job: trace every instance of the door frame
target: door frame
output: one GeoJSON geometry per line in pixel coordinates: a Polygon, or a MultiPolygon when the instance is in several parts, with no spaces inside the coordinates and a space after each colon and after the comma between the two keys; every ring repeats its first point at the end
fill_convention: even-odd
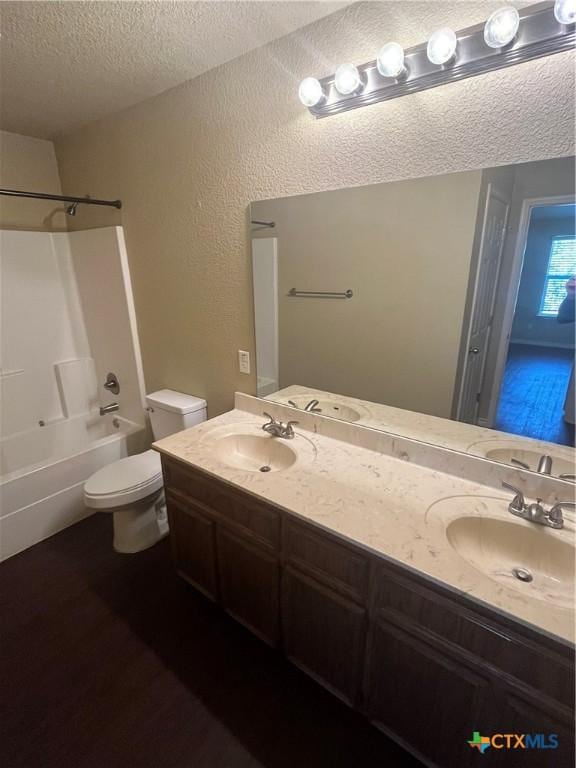
{"type": "MultiPolygon", "coordinates": [[[[477,256],[476,262],[472,267],[474,278],[471,297],[466,319],[466,331],[462,339],[460,353],[461,366],[458,373],[457,396],[453,418],[461,421],[464,394],[469,355],[470,340],[472,333],[474,314],[477,305],[479,276],[482,263],[481,258],[486,239],[487,220],[491,199],[496,198],[507,206],[504,234],[501,248],[500,259],[496,281],[499,282],[506,243],[506,235],[512,208],[512,201],[510,196],[500,189],[498,185],[492,181],[487,184],[483,208],[479,244],[475,249],[477,256]]],[[[497,299],[497,289],[496,287],[492,308],[492,317],[489,334],[486,343],[486,350],[483,363],[481,377],[481,387],[483,384],[483,379],[489,347],[493,331],[494,306],[497,299]]]]}
{"type": "Polygon", "coordinates": [[[497,340],[497,348],[493,379],[490,389],[490,398],[488,402],[487,416],[480,425],[489,428],[493,428],[496,417],[505,367],[508,355],[510,339],[518,296],[532,212],[533,208],[567,204],[576,204],[576,195],[566,195],[550,196],[524,199],[522,203],[513,254],[506,302],[502,322],[497,340]]]}

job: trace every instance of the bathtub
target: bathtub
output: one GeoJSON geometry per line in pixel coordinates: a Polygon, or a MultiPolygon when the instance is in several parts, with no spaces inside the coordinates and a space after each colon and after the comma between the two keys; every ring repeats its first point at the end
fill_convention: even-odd
{"type": "Polygon", "coordinates": [[[83,505],[83,484],[92,473],[115,460],[142,451],[147,447],[146,432],[143,426],[122,418],[101,417],[96,413],[60,420],[32,430],[8,437],[0,442],[0,561],[8,558],[93,513],[83,505]]]}

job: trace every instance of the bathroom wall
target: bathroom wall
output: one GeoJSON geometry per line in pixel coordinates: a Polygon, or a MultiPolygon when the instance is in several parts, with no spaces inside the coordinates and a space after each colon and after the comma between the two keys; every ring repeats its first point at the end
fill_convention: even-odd
{"type": "MultiPolygon", "coordinates": [[[[279,253],[280,361],[280,387],[298,384],[449,418],[451,410],[461,332],[483,172],[470,172],[255,203],[251,213],[256,220],[274,221],[279,253]],[[317,301],[288,298],[287,293],[294,286],[304,290],[354,290],[354,298],[344,301],[317,301]]],[[[255,239],[267,233],[255,231],[255,239]]]]}
{"type": "Polygon", "coordinates": [[[572,51],[322,120],[313,120],[297,99],[298,82],[306,75],[329,75],[341,61],[370,61],[386,36],[408,46],[423,42],[433,29],[448,24],[457,29],[483,20],[502,0],[470,2],[359,3],[150,100],[56,140],[56,150],[64,190],[123,200],[123,211],[83,210],[71,225],[80,228],[120,223],[124,225],[134,286],[147,383],[150,389],[166,386],[208,398],[210,416],[232,407],[234,389],[255,393],[255,377],[239,375],[237,349],[254,350],[249,236],[246,208],[251,201],[568,155],[574,153],[574,71],[572,51]]]}
{"type": "MultiPolygon", "coordinates": [[[[60,180],[53,142],[0,130],[0,187],[57,194],[61,194],[60,180]]],[[[0,228],[46,231],[67,230],[66,219],[63,205],[56,202],[0,196],[0,228]]]]}

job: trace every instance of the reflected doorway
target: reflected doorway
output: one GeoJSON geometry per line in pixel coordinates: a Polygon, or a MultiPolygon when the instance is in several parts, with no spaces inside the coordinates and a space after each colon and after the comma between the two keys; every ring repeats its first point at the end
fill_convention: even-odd
{"type": "Polygon", "coordinates": [[[559,444],[574,445],[574,300],[576,285],[576,239],[575,224],[576,206],[572,204],[534,206],[531,212],[517,297],[494,427],[499,430],[559,444]]]}

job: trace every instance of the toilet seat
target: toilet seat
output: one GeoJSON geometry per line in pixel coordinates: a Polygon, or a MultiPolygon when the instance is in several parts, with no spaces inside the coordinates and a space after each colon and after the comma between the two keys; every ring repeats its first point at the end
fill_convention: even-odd
{"type": "Polygon", "coordinates": [[[149,450],[140,454],[122,459],[112,463],[98,471],[88,479],[84,487],[84,493],[85,503],[87,507],[101,510],[112,509],[132,504],[145,498],[162,489],[163,483],[160,454],[153,450],[149,450]]]}

